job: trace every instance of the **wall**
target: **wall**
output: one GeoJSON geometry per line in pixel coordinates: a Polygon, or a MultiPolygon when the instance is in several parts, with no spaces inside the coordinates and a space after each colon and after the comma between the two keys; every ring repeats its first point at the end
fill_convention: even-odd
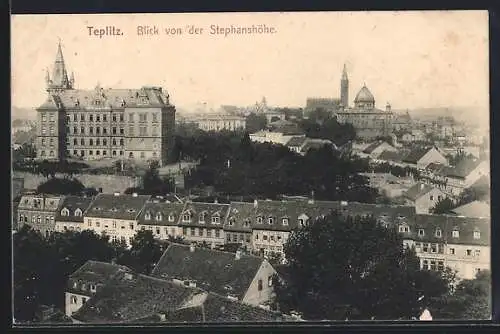
{"type": "Polygon", "coordinates": [[[248,304],[257,306],[265,303],[271,301],[274,291],[273,286],[269,286],[268,282],[268,278],[275,274],[276,272],[272,266],[265,260],[264,260],[261,265],[247,291],[242,301],[248,304]],[[262,279],[262,289],[260,292],[258,289],[258,281],[262,279]]]}
{"type": "Polygon", "coordinates": [[[104,232],[110,237],[109,241],[112,242],[115,237],[118,242],[122,237],[126,242],[129,247],[132,238],[134,238],[135,234],[138,229],[137,222],[134,220],[112,219],[95,217],[84,217],[84,223],[82,229],[86,229],[93,230],[96,234],[100,234],[104,232]]]}
{"type": "Polygon", "coordinates": [[[430,209],[434,207],[440,199],[444,199],[446,196],[442,191],[436,188],[435,188],[430,191],[416,200],[415,205],[416,213],[419,214],[428,214],[430,209]],[[432,196],[432,201],[431,199],[432,196]]]}
{"type": "Polygon", "coordinates": [[[88,301],[90,298],[90,296],[73,293],[65,292],[65,312],[66,316],[70,316],[78,310],[80,309],[83,304],[83,299],[81,298],[85,298],[88,301]],[[77,299],[76,304],[72,304],[71,301],[71,297],[73,296],[77,297],[77,299]]]}
{"type": "MultiPolygon", "coordinates": [[[[94,187],[97,189],[102,188],[102,193],[111,193],[118,192],[122,193],[126,189],[130,187],[134,187],[139,185],[139,178],[135,177],[127,176],[107,175],[77,174],[74,176],[87,187],[94,187]]],[[[20,177],[24,178],[24,187],[27,189],[35,189],[42,183],[47,182],[46,178],[42,176],[24,172],[14,172],[16,177],[20,177]]],[[[56,177],[64,177],[60,174],[56,174],[56,177]]]]}

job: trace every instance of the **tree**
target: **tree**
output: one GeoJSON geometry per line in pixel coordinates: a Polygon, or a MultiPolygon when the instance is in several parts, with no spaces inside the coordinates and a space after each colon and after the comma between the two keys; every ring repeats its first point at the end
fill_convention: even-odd
{"type": "Polygon", "coordinates": [[[456,287],[454,292],[441,309],[436,310],[436,315],[439,319],[482,320],[487,320],[491,318],[492,305],[491,302],[491,273],[487,270],[478,272],[475,279],[461,281],[456,287]]]}
{"type": "Polygon", "coordinates": [[[37,192],[40,193],[52,194],[67,195],[80,195],[85,188],[85,187],[79,180],[75,179],[69,179],[51,178],[37,187],[37,192]]]}
{"type": "Polygon", "coordinates": [[[433,208],[431,208],[431,212],[435,214],[444,214],[448,213],[453,209],[456,207],[454,202],[450,199],[449,198],[445,198],[440,200],[439,200],[433,208]]]}
{"type": "Polygon", "coordinates": [[[142,230],[137,232],[132,242],[129,254],[128,256],[124,256],[118,260],[119,263],[125,265],[134,270],[140,273],[146,274],[150,274],[162,254],[162,248],[159,242],[155,240],[151,230],[142,230]]]}
{"type": "Polygon", "coordinates": [[[280,309],[285,312],[293,310],[300,312],[305,319],[314,320],[377,319],[381,320],[410,319],[421,307],[419,297],[424,295],[429,303],[447,293],[449,282],[445,276],[437,272],[421,271],[419,261],[413,249],[405,250],[402,244],[402,239],[394,229],[381,226],[372,217],[362,218],[344,217],[335,212],[311,223],[307,226],[293,231],[284,249],[287,262],[283,269],[285,280],[277,280],[275,285],[276,299],[280,309]]]}
{"type": "Polygon", "coordinates": [[[246,117],[246,129],[249,133],[253,133],[266,128],[267,124],[267,118],[263,115],[256,115],[255,113],[251,113],[250,115],[246,117]]]}

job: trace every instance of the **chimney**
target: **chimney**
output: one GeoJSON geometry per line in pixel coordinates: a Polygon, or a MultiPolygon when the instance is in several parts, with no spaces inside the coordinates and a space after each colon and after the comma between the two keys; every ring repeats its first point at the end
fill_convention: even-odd
{"type": "Polygon", "coordinates": [[[133,193],[132,195],[133,197],[137,197],[139,195],[137,193],[133,193]]]}
{"type": "Polygon", "coordinates": [[[239,260],[241,257],[241,251],[242,250],[238,249],[235,254],[235,260],[239,260]]]}
{"type": "Polygon", "coordinates": [[[258,206],[258,201],[259,200],[255,199],[253,205],[254,203],[254,208],[257,208],[258,206]]]}
{"type": "Polygon", "coordinates": [[[119,192],[115,192],[114,195],[114,196],[118,196],[121,194],[119,192]]]}
{"type": "Polygon", "coordinates": [[[189,248],[190,248],[190,252],[194,252],[195,250],[195,245],[193,244],[191,244],[189,248]]]}

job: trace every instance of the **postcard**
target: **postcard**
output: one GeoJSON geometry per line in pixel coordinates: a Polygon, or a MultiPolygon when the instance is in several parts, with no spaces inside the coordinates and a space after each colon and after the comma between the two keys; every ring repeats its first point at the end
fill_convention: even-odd
{"type": "Polygon", "coordinates": [[[12,15],[12,106],[11,110],[13,278],[13,321],[15,326],[116,324],[137,325],[222,324],[226,323],[269,324],[371,320],[414,321],[491,320],[489,92],[489,54],[488,13],[484,11],[389,11],[385,12],[315,12],[27,15],[12,15]]]}

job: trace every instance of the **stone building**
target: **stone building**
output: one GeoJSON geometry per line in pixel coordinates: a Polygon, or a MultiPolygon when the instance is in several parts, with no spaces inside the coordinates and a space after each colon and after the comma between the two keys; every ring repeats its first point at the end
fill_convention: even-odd
{"type": "Polygon", "coordinates": [[[18,229],[25,225],[31,226],[34,230],[39,231],[42,235],[47,236],[56,230],[55,218],[61,208],[64,198],[64,196],[41,194],[23,195],[17,208],[18,229]]]}
{"type": "Polygon", "coordinates": [[[46,73],[47,99],[37,109],[37,158],[53,160],[69,158],[81,158],[85,160],[108,159],[128,159],[145,162],[149,160],[156,160],[163,164],[167,162],[174,146],[175,108],[169,101],[169,94],[160,87],[143,87],[139,89],[104,89],[98,85],[92,90],[75,89],[74,75],[68,76],[60,43],[59,43],[52,75],[46,73]]]}

